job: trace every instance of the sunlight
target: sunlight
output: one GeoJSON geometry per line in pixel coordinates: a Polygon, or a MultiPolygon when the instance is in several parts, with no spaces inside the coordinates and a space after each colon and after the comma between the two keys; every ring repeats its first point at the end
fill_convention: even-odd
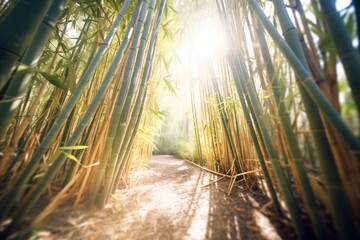
{"type": "Polygon", "coordinates": [[[256,225],[259,227],[261,235],[265,238],[267,239],[280,240],[281,238],[278,234],[276,229],[272,224],[267,217],[258,211],[257,210],[253,210],[253,216],[256,222],[256,225]]]}
{"type": "Polygon", "coordinates": [[[221,26],[220,20],[214,16],[206,16],[208,17],[203,17],[198,21],[194,21],[191,26],[187,27],[183,39],[176,48],[177,55],[183,67],[189,67],[192,69],[197,66],[202,66],[212,59],[216,58],[220,56],[224,50],[225,43],[224,36],[221,26]]]}
{"type": "Polygon", "coordinates": [[[206,18],[197,25],[196,24],[192,30],[191,41],[192,45],[195,49],[195,53],[200,60],[211,58],[220,53],[221,49],[222,38],[221,28],[220,30],[219,23],[213,18],[206,18]]]}

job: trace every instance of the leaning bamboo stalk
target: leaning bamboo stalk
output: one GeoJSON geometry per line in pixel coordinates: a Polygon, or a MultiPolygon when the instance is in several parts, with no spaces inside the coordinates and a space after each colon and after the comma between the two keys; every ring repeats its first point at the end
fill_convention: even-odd
{"type": "MultiPolygon", "coordinates": [[[[280,165],[278,157],[268,132],[264,124],[264,117],[259,105],[258,101],[253,90],[245,64],[240,53],[229,53],[228,60],[231,67],[240,99],[243,109],[249,109],[254,121],[257,131],[262,138],[271,162],[278,183],[291,216],[292,221],[300,239],[305,239],[307,235],[304,224],[300,218],[300,209],[291,190],[291,188],[280,165]]],[[[232,46],[237,47],[231,37],[230,31],[228,29],[226,33],[228,36],[232,46]]],[[[254,139],[253,142],[258,141],[254,139]]]]}
{"type": "MultiPolygon", "coordinates": [[[[265,145],[267,139],[270,146],[270,141],[260,134],[261,133],[260,128],[257,121],[255,117],[253,106],[250,105],[250,102],[246,103],[245,96],[248,97],[248,93],[245,93],[245,89],[242,83],[243,79],[248,79],[242,76],[239,71],[238,64],[235,60],[237,56],[232,56],[236,54],[231,54],[228,58],[230,69],[232,72],[235,79],[235,83],[241,105],[243,109],[249,109],[250,111],[243,110],[245,117],[246,121],[254,144],[256,153],[258,156],[259,162],[261,166],[265,180],[268,186],[275,210],[280,217],[282,214],[281,208],[275,191],[272,184],[269,173],[267,169],[265,161],[264,156],[261,150],[260,142],[265,145]],[[254,124],[259,134],[259,141],[255,131],[254,124]],[[250,114],[253,116],[254,126],[250,114]]],[[[280,186],[285,198],[292,195],[288,187],[286,179],[283,177],[283,173],[275,159],[274,155],[274,151],[267,153],[270,157],[274,164],[273,167],[279,182],[280,186]]],[[[221,7],[218,1],[218,6],[219,12],[225,24],[223,25],[228,26],[226,23],[226,19],[224,13],[225,9],[223,5],[221,7]]],[[[228,41],[232,41],[231,36],[227,28],[226,35],[228,37],[228,41]]],[[[245,75],[246,69],[240,69],[243,70],[245,75]]],[[[291,209],[290,204],[288,204],[290,210],[291,209]]],[[[289,203],[288,199],[285,200],[289,203]]]]}
{"type": "Polygon", "coordinates": [[[299,188],[300,187],[304,196],[305,203],[309,214],[314,225],[315,230],[316,234],[319,239],[323,239],[325,234],[324,232],[325,228],[316,201],[315,195],[311,187],[306,171],[303,161],[303,157],[300,150],[298,142],[292,128],[290,120],[290,116],[286,108],[284,101],[282,101],[281,97],[283,89],[278,83],[276,72],[271,60],[270,52],[269,52],[263,31],[262,26],[259,26],[257,32],[261,50],[262,50],[263,58],[266,65],[267,74],[269,82],[272,81],[271,85],[278,111],[278,115],[284,134],[286,141],[291,157],[299,183],[299,188]]]}
{"type": "MultiPolygon", "coordinates": [[[[272,183],[268,169],[265,162],[265,157],[263,153],[262,148],[259,143],[260,142],[264,145],[263,141],[258,141],[258,138],[254,128],[253,121],[252,123],[251,117],[248,111],[243,111],[248,128],[249,129],[253,144],[254,144],[255,151],[258,157],[260,166],[266,183],[274,206],[275,211],[278,216],[282,216],[283,215],[277,195],[274,187],[272,183]]],[[[239,96],[241,104],[244,108],[246,105],[243,95],[239,96]]]]}
{"type": "Polygon", "coordinates": [[[107,139],[106,146],[104,153],[104,161],[107,161],[109,164],[108,168],[108,172],[105,178],[103,193],[100,200],[100,205],[104,205],[108,198],[109,194],[111,190],[111,182],[113,179],[117,158],[117,153],[120,149],[123,140],[123,136],[119,131],[121,130],[119,126],[121,120],[121,114],[124,108],[128,90],[131,81],[131,73],[134,66],[134,61],[136,53],[136,50],[146,13],[148,2],[139,2],[135,13],[137,18],[136,21],[135,30],[130,47],[129,54],[127,60],[123,78],[120,91],[117,98],[115,108],[112,117],[111,116],[110,128],[107,139]]]}
{"type": "MultiPolygon", "coordinates": [[[[265,147],[268,154],[278,183],[283,195],[289,211],[291,215],[291,217],[300,239],[305,239],[307,234],[304,229],[303,223],[300,218],[300,212],[299,207],[291,190],[289,183],[286,179],[285,175],[281,167],[275,150],[269,135],[267,131],[264,126],[264,123],[261,123],[262,117],[255,100],[247,99],[248,104],[248,108],[251,104],[254,109],[253,109],[252,113],[254,121],[259,123],[257,125],[257,130],[259,134],[263,137],[265,147]]],[[[242,84],[240,89],[239,96],[245,93],[245,84],[242,84]]],[[[245,68],[241,66],[242,73],[245,74],[245,68]]],[[[247,107],[246,106],[243,99],[243,108],[247,107]]],[[[251,96],[253,97],[254,95],[252,91],[250,91],[251,96]]],[[[241,77],[241,73],[234,73],[241,77]]],[[[242,79],[248,79],[243,75],[242,79]]],[[[248,92],[251,88],[247,88],[248,92]]],[[[248,94],[244,95],[248,96],[248,94]]],[[[244,80],[237,80],[242,81],[244,80]]]]}
{"type": "MultiPolygon", "coordinates": [[[[357,209],[358,202],[358,191],[354,190],[354,184],[352,181],[353,177],[359,184],[359,179],[356,179],[356,176],[360,176],[357,172],[357,163],[353,158],[347,147],[341,140],[325,119],[323,119],[324,124],[329,140],[329,144],[332,150],[334,157],[326,158],[326,160],[321,164],[321,168],[324,173],[324,175],[331,176],[331,181],[324,176],[326,185],[332,184],[332,188],[339,189],[343,188],[347,195],[352,205],[352,209],[357,209]],[[350,169],[353,174],[349,174],[350,169]],[[334,161],[337,163],[335,167],[334,161]],[[328,170],[324,170],[325,167],[328,170]]],[[[326,93],[323,88],[323,84],[325,77],[322,71],[315,65],[310,64],[314,77],[317,81],[319,86],[323,91],[326,95],[326,93]]],[[[304,49],[305,54],[309,54],[308,53],[307,49],[304,49]]],[[[355,210],[355,214],[359,212],[355,210]]],[[[331,186],[327,186],[328,189],[331,186]]],[[[336,195],[340,193],[334,193],[336,195]]],[[[333,205],[337,207],[337,204],[333,205]]]]}
{"type": "MultiPolygon", "coordinates": [[[[133,97],[135,84],[130,86],[128,100],[132,99],[135,102],[132,110],[130,110],[131,101],[127,101],[124,107],[118,128],[119,137],[122,138],[116,156],[116,162],[113,176],[109,188],[109,192],[106,193],[106,199],[108,199],[111,192],[113,192],[119,181],[124,169],[128,164],[130,151],[132,147],[140,120],[139,116],[141,117],[143,107],[145,99],[147,81],[148,81],[153,56],[160,22],[163,12],[165,1],[162,1],[161,5],[152,33],[150,44],[147,53],[146,60],[142,76],[140,80],[138,93],[133,97]]],[[[154,11],[155,1],[153,0],[150,4],[148,14],[144,26],[142,41],[140,42],[139,51],[136,61],[131,83],[134,84],[139,75],[140,68],[140,64],[143,60],[151,23],[152,16],[154,11]]],[[[104,203],[102,197],[102,205],[104,203]]]]}
{"type": "MultiPolygon", "coordinates": [[[[57,20],[60,16],[67,0],[55,0],[51,5],[49,10],[44,18],[41,23],[33,39],[21,60],[21,63],[28,66],[32,68],[36,66],[40,58],[46,43],[51,33],[55,27],[57,20]]],[[[5,136],[5,133],[13,116],[17,110],[21,102],[21,99],[27,90],[28,90],[31,78],[31,74],[30,70],[23,73],[19,73],[14,76],[11,80],[10,84],[7,88],[2,100],[10,99],[12,101],[0,103],[0,112],[4,113],[0,119],[0,141],[2,141],[5,136]]]]}
{"type": "MultiPolygon", "coordinates": [[[[338,133],[348,145],[359,161],[360,157],[360,145],[359,140],[355,137],[347,126],[317,86],[311,75],[287,44],[264,14],[260,6],[253,0],[249,0],[251,8],[255,11],[258,18],[267,30],[269,34],[282,51],[284,55],[292,66],[300,79],[301,83],[314,101],[317,106],[322,112],[338,133]]],[[[352,214],[347,210],[348,208],[345,197],[338,198],[339,194],[333,196],[336,199],[338,207],[331,210],[336,212],[335,213],[339,234],[346,238],[357,235],[353,221],[348,224],[345,223],[350,219],[352,214]],[[339,212],[335,210],[339,208],[339,212]]],[[[332,189],[334,192],[340,189],[332,189]]],[[[331,176],[329,176],[329,180],[331,180],[331,176]]],[[[320,150],[318,154],[322,153],[320,150]]]]}
{"type": "Polygon", "coordinates": [[[329,102],[319,89],[310,74],[297,57],[288,45],[276,30],[272,24],[264,13],[261,8],[256,1],[252,0],[248,0],[251,7],[256,13],[259,19],[274,41],[282,51],[284,55],[288,61],[292,66],[297,75],[301,79],[300,82],[304,87],[314,101],[318,108],[322,111],[324,115],[344,141],[350,148],[355,157],[359,160],[360,158],[360,142],[329,102]]]}
{"type": "Polygon", "coordinates": [[[59,203],[64,196],[67,191],[73,186],[78,178],[79,178],[80,174],[77,174],[77,175],[73,177],[71,181],[58,193],[56,195],[51,201],[52,202],[48,205],[46,207],[34,220],[32,223],[32,225],[37,225],[45,219],[59,204],[59,203]]]}
{"type": "Polygon", "coordinates": [[[0,90],[3,90],[8,81],[10,76],[16,65],[18,60],[22,57],[26,49],[29,45],[42,20],[53,1],[42,0],[38,1],[36,5],[26,0],[23,0],[18,2],[8,15],[1,21],[0,26],[0,73],[1,71],[0,80],[0,90]]]}
{"type": "MultiPolygon", "coordinates": [[[[62,127],[72,110],[76,104],[88,82],[89,79],[108,47],[112,39],[115,34],[116,30],[124,15],[131,0],[126,0],[117,17],[112,25],[108,34],[104,42],[92,60],[84,75],[81,80],[80,80],[76,89],[65,106],[64,105],[64,110],[56,121],[53,125],[51,129],[46,136],[33,156],[33,157],[25,169],[15,182],[11,190],[5,200],[1,204],[1,209],[4,209],[0,215],[0,219],[3,219],[11,209],[14,204],[15,204],[15,200],[22,191],[19,190],[22,189],[33,173],[35,171],[38,164],[41,160],[43,155],[49,148],[53,140],[62,127]]],[[[22,218],[23,214],[18,216],[22,218]]]]}
{"type": "Polygon", "coordinates": [[[360,118],[360,83],[359,79],[360,73],[360,57],[359,53],[356,48],[353,47],[352,41],[338,11],[336,10],[335,1],[330,1],[320,0],[319,2],[322,10],[324,14],[324,20],[327,25],[338,53],[350,86],[353,98],[357,109],[358,115],[360,118]]]}

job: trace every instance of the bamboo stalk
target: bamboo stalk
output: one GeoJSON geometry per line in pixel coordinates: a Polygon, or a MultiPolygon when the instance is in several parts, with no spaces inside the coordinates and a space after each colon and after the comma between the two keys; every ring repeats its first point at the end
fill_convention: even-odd
{"type": "MultiPolygon", "coordinates": [[[[115,33],[117,27],[121,21],[125,13],[130,2],[131,1],[127,0],[123,5],[116,19],[112,25],[108,34],[103,44],[90,64],[81,80],[80,80],[78,85],[76,89],[72,95],[64,108],[65,109],[53,125],[53,126],[44,139],[37,150],[34,154],[30,162],[22,173],[17,179],[5,200],[1,202],[1,209],[5,210],[1,212],[0,219],[3,219],[11,209],[14,204],[15,204],[15,200],[22,191],[18,190],[23,188],[26,183],[36,169],[36,167],[42,158],[43,154],[47,151],[56,135],[60,130],[63,125],[80,97],[83,90],[87,84],[90,77],[98,63],[108,47],[115,33]]],[[[10,230],[17,225],[20,223],[17,223],[8,228],[10,230]]],[[[19,214],[19,218],[23,218],[24,214],[19,214]]],[[[6,234],[10,234],[9,230],[6,234]]]]}
{"type": "MultiPolygon", "coordinates": [[[[54,0],[49,9],[46,15],[42,21],[34,37],[24,55],[21,60],[21,64],[27,65],[31,67],[35,67],[39,60],[44,48],[47,41],[56,24],[57,20],[62,12],[65,4],[67,0],[54,0]]],[[[4,103],[0,103],[0,112],[5,113],[0,119],[0,141],[3,141],[5,136],[6,131],[13,116],[16,112],[21,102],[22,97],[29,87],[31,76],[30,70],[23,73],[18,73],[12,78],[10,83],[6,90],[6,92],[2,98],[2,100],[11,99],[15,99],[4,103]]]]}
{"type": "MultiPolygon", "coordinates": [[[[121,177],[124,170],[129,163],[129,157],[131,148],[135,138],[144,106],[145,96],[147,94],[146,87],[150,72],[152,60],[155,48],[160,21],[163,13],[166,1],[163,0],[159,9],[155,25],[153,29],[150,43],[147,54],[142,76],[139,85],[139,90],[133,101],[135,102],[131,111],[130,106],[131,102],[127,101],[125,104],[118,128],[118,134],[120,134],[121,142],[115,156],[116,160],[112,178],[108,188],[106,190],[109,192],[103,192],[107,195],[102,197],[100,204],[104,204],[104,200],[107,200],[116,187],[121,177]]],[[[155,5],[155,1],[151,1],[149,8],[149,11],[145,22],[142,39],[139,48],[139,52],[135,64],[134,72],[132,78],[132,82],[134,82],[138,76],[140,68],[140,61],[143,59],[146,42],[147,42],[150,28],[150,21],[152,17],[155,5]]],[[[133,99],[133,89],[130,87],[128,99],[133,99]]],[[[117,143],[115,140],[115,147],[117,143]]]]}
{"type": "MultiPolygon", "coordinates": [[[[352,149],[353,153],[359,161],[359,156],[357,152],[359,148],[359,142],[351,132],[336,111],[317,87],[309,72],[286,43],[279,35],[256,2],[257,1],[250,0],[249,2],[251,7],[256,13],[259,19],[275,42],[283,52],[284,56],[286,57],[301,80],[301,83],[310,96],[328,120],[337,131],[338,133],[349,146],[352,149]]],[[[353,222],[345,226],[346,219],[352,219],[351,214],[348,210],[344,195],[336,194],[336,199],[334,193],[333,197],[334,201],[340,201],[333,205],[332,211],[335,211],[335,219],[337,223],[339,234],[346,238],[346,237],[355,236],[356,234],[355,228],[353,222]],[[342,211],[340,211],[339,206],[341,206],[342,211]]],[[[325,143],[324,140],[319,138],[317,142],[320,143],[325,143]]],[[[340,189],[337,188],[328,188],[334,192],[340,189]]],[[[321,150],[319,149],[318,153],[322,155],[324,148],[321,150]]],[[[323,163],[324,169],[326,169],[325,163],[323,163]]],[[[323,158],[326,162],[328,159],[323,158]]],[[[321,160],[323,156],[320,155],[321,160]]]]}
{"type": "Polygon", "coordinates": [[[1,71],[0,80],[0,92],[4,88],[7,83],[12,72],[16,66],[17,62],[23,55],[26,49],[29,45],[42,20],[52,3],[52,1],[42,0],[38,1],[36,5],[26,0],[20,0],[15,6],[6,17],[6,18],[1,21],[0,26],[0,73],[1,71]]]}
{"type": "MultiPolygon", "coordinates": [[[[325,239],[325,227],[321,217],[318,205],[316,202],[315,196],[310,184],[304,164],[302,155],[295,135],[291,127],[290,118],[285,105],[281,98],[282,90],[278,83],[278,81],[273,64],[272,63],[270,55],[262,28],[260,25],[257,32],[264,61],[266,65],[266,69],[268,74],[268,80],[272,82],[272,88],[277,106],[279,119],[283,130],[288,148],[296,171],[295,171],[299,181],[302,192],[304,194],[304,198],[307,210],[313,223],[316,235],[318,239],[325,239]]],[[[274,1],[275,7],[278,11],[286,11],[285,7],[281,1],[274,1]]],[[[285,17],[279,19],[282,21],[290,20],[285,17]]],[[[286,33],[290,35],[290,32],[286,33]]]]}
{"type": "Polygon", "coordinates": [[[145,18],[148,2],[139,2],[136,14],[137,16],[139,14],[135,28],[135,32],[130,46],[129,55],[126,64],[125,71],[121,86],[120,92],[116,101],[114,112],[111,119],[109,136],[107,139],[107,143],[106,149],[104,153],[104,161],[109,161],[108,173],[105,179],[105,183],[103,192],[101,195],[100,206],[103,206],[107,200],[111,190],[114,174],[118,153],[117,153],[120,149],[124,136],[121,131],[126,127],[126,120],[122,119],[122,115],[121,114],[125,107],[127,107],[129,112],[129,105],[128,101],[125,102],[127,95],[128,89],[131,84],[131,74],[133,69],[136,52],[137,45],[140,38],[141,29],[142,29],[145,18]],[[122,129],[120,124],[122,124],[122,129]]]}
{"type": "Polygon", "coordinates": [[[360,158],[360,142],[357,138],[351,131],[346,124],[319,89],[309,73],[287,44],[274,27],[263,12],[260,6],[253,0],[249,0],[250,5],[255,12],[265,28],[278,46],[282,50],[284,55],[292,66],[294,70],[298,76],[302,81],[300,82],[313,100],[318,108],[324,115],[344,141],[350,148],[353,154],[358,161],[360,158]]]}
{"type": "Polygon", "coordinates": [[[356,48],[353,47],[352,41],[342,20],[337,10],[336,11],[335,1],[328,1],[320,0],[319,2],[322,10],[324,14],[324,20],[328,27],[330,33],[339,55],[340,59],[345,71],[352,93],[359,117],[360,117],[360,82],[358,78],[360,74],[360,57],[359,53],[356,48]]]}

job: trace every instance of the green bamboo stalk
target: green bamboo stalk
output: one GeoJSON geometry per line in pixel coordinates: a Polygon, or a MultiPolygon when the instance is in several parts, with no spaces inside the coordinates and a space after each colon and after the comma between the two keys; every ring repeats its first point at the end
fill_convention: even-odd
{"type": "Polygon", "coordinates": [[[120,154],[117,160],[118,164],[116,166],[114,181],[112,181],[112,192],[114,189],[120,181],[124,168],[128,165],[128,161],[130,153],[137,131],[142,115],[147,93],[147,88],[148,82],[150,75],[157,40],[159,31],[160,24],[162,17],[164,13],[164,9],[166,4],[166,0],[162,0],[160,4],[155,25],[153,29],[145,64],[139,89],[129,123],[129,126],[127,127],[124,139],[131,139],[125,142],[121,147],[120,154]]]}
{"type": "Polygon", "coordinates": [[[123,154],[122,158],[126,157],[125,158],[124,160],[120,162],[120,165],[118,170],[117,171],[117,175],[115,175],[115,180],[113,184],[113,188],[115,188],[119,182],[121,178],[123,171],[128,163],[131,149],[132,149],[136,134],[141,121],[141,117],[143,113],[143,110],[145,103],[147,93],[147,89],[146,87],[143,98],[138,98],[140,101],[139,102],[138,115],[136,115],[136,119],[135,119],[133,128],[128,127],[126,136],[130,139],[127,143],[128,144],[124,144],[121,153],[124,153],[123,154]]]}
{"type": "MultiPolygon", "coordinates": [[[[258,158],[266,184],[269,190],[270,196],[273,203],[274,208],[275,212],[279,217],[283,216],[283,213],[274,187],[271,180],[269,172],[266,166],[265,159],[265,158],[261,150],[261,148],[251,119],[250,114],[248,111],[244,110],[243,112],[247,123],[248,128],[250,132],[253,142],[256,154],[258,158]]],[[[243,95],[239,96],[242,106],[246,106],[246,104],[245,99],[243,95]]],[[[246,109],[248,108],[244,108],[242,109],[246,109]]]]}
{"type": "MultiPolygon", "coordinates": [[[[303,86],[315,103],[342,138],[354,152],[353,154],[359,159],[359,141],[351,132],[336,111],[318,88],[313,79],[309,71],[297,57],[267,18],[256,1],[250,0],[249,2],[252,9],[255,11],[257,16],[267,30],[269,34],[282,51],[284,55],[292,66],[300,79],[303,86]]],[[[332,210],[339,233],[345,240],[357,235],[355,228],[354,222],[348,219],[354,219],[348,208],[347,200],[344,194],[339,194],[342,190],[337,187],[339,182],[338,175],[328,176],[330,170],[336,173],[336,169],[333,157],[330,151],[328,151],[329,145],[325,138],[319,139],[315,139],[318,144],[323,147],[319,149],[318,153],[320,162],[324,176],[329,182],[329,194],[331,194],[332,210]],[[329,158],[332,163],[327,166],[329,158]]],[[[313,137],[319,136],[318,134],[313,137]]]]}
{"type": "Polygon", "coordinates": [[[40,0],[35,4],[28,0],[22,0],[17,2],[12,10],[0,24],[0,73],[1,71],[0,80],[0,91],[4,88],[7,83],[12,72],[16,66],[18,61],[23,55],[31,40],[36,32],[53,1],[44,0],[40,0]]]}
{"type": "Polygon", "coordinates": [[[199,162],[200,164],[202,161],[202,152],[200,136],[199,129],[197,113],[195,105],[195,101],[194,92],[193,83],[190,83],[189,86],[190,90],[191,102],[191,108],[193,117],[193,121],[195,134],[196,143],[196,147],[199,157],[200,157],[199,162]]]}
{"type": "MultiPolygon", "coordinates": [[[[241,54],[238,52],[231,51],[228,56],[228,60],[235,79],[235,83],[243,110],[244,109],[249,109],[253,119],[253,121],[257,130],[258,134],[262,136],[262,140],[266,149],[268,156],[269,157],[281,192],[282,192],[284,199],[290,213],[292,221],[300,239],[306,239],[307,235],[304,225],[300,217],[300,210],[293,194],[289,183],[287,180],[282,168],[281,169],[280,163],[270,137],[264,123],[264,116],[260,109],[259,104],[249,79],[249,76],[241,54]]],[[[231,37],[230,30],[226,27],[226,33],[231,46],[235,49],[237,49],[231,37]]],[[[225,19],[224,26],[228,26],[225,19]]]]}
{"type": "MultiPolygon", "coordinates": [[[[235,83],[240,99],[244,97],[248,105],[246,105],[245,101],[241,101],[243,109],[249,109],[258,132],[262,137],[263,142],[270,160],[277,180],[285,202],[290,213],[293,224],[300,239],[306,239],[308,234],[305,229],[304,224],[300,218],[300,209],[292,192],[289,182],[288,182],[281,166],[269,134],[265,126],[263,113],[260,109],[259,103],[254,92],[253,86],[251,84],[250,80],[242,55],[238,52],[232,51],[228,56],[228,60],[235,79],[235,83]]],[[[226,29],[227,36],[229,36],[229,40],[232,41],[230,31],[226,29]]],[[[236,45],[231,41],[231,45],[236,49],[236,45]]]]}
{"type": "MultiPolygon", "coordinates": [[[[142,2],[142,5],[140,11],[139,16],[135,30],[134,37],[133,37],[129,55],[125,69],[124,77],[122,81],[120,92],[118,96],[112,117],[110,124],[110,129],[115,129],[114,133],[108,133],[112,135],[115,133],[114,138],[109,141],[110,154],[108,159],[109,165],[108,170],[108,174],[106,175],[104,188],[101,195],[100,200],[100,206],[103,206],[107,200],[111,190],[111,182],[113,181],[115,169],[116,168],[118,152],[120,149],[124,136],[123,132],[120,131],[124,126],[119,125],[124,123],[122,112],[125,111],[124,109],[129,107],[127,103],[127,97],[129,89],[131,90],[132,84],[131,74],[133,71],[137,45],[140,39],[140,35],[147,9],[148,1],[144,1],[147,3],[142,2]]],[[[109,153],[104,152],[104,154],[109,154],[109,153]]]]}
{"type": "Polygon", "coordinates": [[[292,66],[297,76],[301,79],[301,83],[309,94],[317,106],[322,112],[326,118],[336,131],[338,134],[349,147],[356,158],[360,161],[360,142],[329,102],[317,86],[311,75],[304,66],[294,53],[286,42],[280,35],[264,13],[261,8],[255,0],[248,0],[249,3],[252,9],[256,12],[257,16],[274,41],[282,51],[284,56],[292,66]]]}
{"type": "Polygon", "coordinates": [[[234,64],[234,66],[238,66],[237,70],[233,67],[237,88],[239,92],[239,96],[245,95],[246,100],[249,105],[243,105],[243,109],[247,109],[246,107],[253,109],[250,112],[252,113],[254,122],[257,122],[256,126],[258,127],[258,133],[262,135],[264,141],[265,147],[268,153],[271,163],[281,191],[291,216],[294,225],[300,239],[307,239],[307,233],[300,217],[300,209],[297,203],[293,194],[289,183],[286,179],[286,177],[282,169],[274,147],[271,140],[269,133],[265,127],[263,114],[260,109],[254,92],[251,85],[249,87],[249,77],[247,71],[243,62],[240,56],[230,61],[230,64],[234,64]],[[244,84],[247,80],[248,84],[244,84]]]}
{"type": "Polygon", "coordinates": [[[220,119],[225,133],[225,135],[233,161],[235,161],[235,163],[236,169],[238,173],[241,173],[241,169],[239,165],[237,160],[239,159],[237,155],[233,141],[231,137],[231,133],[229,129],[229,122],[227,114],[225,110],[225,107],[223,98],[220,92],[220,91],[217,81],[216,83],[216,79],[214,71],[209,64],[210,77],[211,77],[212,86],[215,91],[216,95],[216,106],[218,111],[220,115],[220,119]]]}
{"type": "Polygon", "coordinates": [[[331,36],[337,50],[351,89],[354,100],[357,110],[359,117],[360,115],[360,82],[359,78],[360,74],[360,56],[358,50],[353,46],[351,37],[350,37],[338,11],[337,11],[334,0],[320,0],[319,2],[324,16],[324,20],[328,27],[331,36]]]}
{"type": "MultiPolygon", "coordinates": [[[[131,128],[135,119],[131,118],[129,122],[129,117],[134,110],[131,110],[131,106],[133,101],[136,84],[139,74],[144,55],[150,28],[152,16],[153,15],[156,1],[152,0],[150,4],[146,18],[145,17],[146,10],[149,3],[144,4],[142,11],[140,14],[139,21],[132,44],[123,82],[126,83],[128,77],[130,79],[125,101],[121,110],[120,118],[117,124],[116,137],[113,142],[112,150],[110,158],[110,164],[109,173],[106,179],[104,189],[100,201],[100,205],[104,205],[106,201],[107,201],[114,186],[117,175],[123,160],[121,151],[126,149],[127,142],[130,136],[126,137],[132,129],[131,128]],[[138,44],[137,40],[141,37],[139,36],[143,25],[143,31],[134,66],[132,71],[132,60],[135,56],[135,50],[138,44]]],[[[117,100],[117,103],[121,103],[124,98],[120,93],[117,100]]],[[[124,89],[124,83],[122,88],[124,89]]]]}
{"type": "MultiPolygon", "coordinates": [[[[108,163],[109,156],[111,152],[112,142],[115,137],[116,130],[115,125],[110,123],[110,126],[106,140],[104,152],[98,171],[96,175],[96,179],[92,188],[93,189],[89,197],[88,204],[90,206],[92,206],[94,202],[104,174],[108,163]]],[[[140,9],[140,5],[139,3],[135,10],[126,33],[125,36],[124,41],[123,41],[121,46],[119,47],[124,50],[128,43],[132,35],[136,19],[137,19],[139,10],[140,9]]]]}
{"type": "MultiPolygon", "coordinates": [[[[28,204],[24,205],[26,204],[20,206],[15,215],[12,222],[10,224],[4,231],[1,236],[8,236],[20,223],[22,219],[34,205],[43,192],[54,177],[63,164],[67,156],[63,154],[57,158],[51,166],[48,171],[24,201],[28,204]]],[[[119,49],[115,58],[110,67],[108,72],[97,93],[90,105],[88,111],[87,111],[67,143],[67,146],[71,146],[75,145],[81,136],[86,127],[91,120],[94,113],[98,107],[101,102],[104,95],[112,79],[112,77],[115,71],[123,52],[122,49],[119,49]]]]}
{"type": "MultiPolygon", "coordinates": [[[[32,68],[36,66],[41,56],[46,43],[50,35],[54,28],[59,17],[62,12],[67,0],[54,0],[49,10],[44,18],[41,23],[32,41],[21,60],[22,64],[30,66],[32,68]]],[[[21,102],[22,98],[26,92],[28,90],[31,78],[31,71],[25,71],[27,72],[18,73],[12,78],[10,84],[5,93],[2,99],[5,102],[0,102],[0,112],[3,113],[0,119],[0,143],[5,136],[5,133],[9,125],[21,102]]]]}
{"type": "Polygon", "coordinates": [[[316,201],[315,195],[310,184],[304,164],[304,160],[300,150],[298,142],[292,128],[291,123],[290,116],[286,108],[285,103],[281,98],[284,87],[279,85],[275,69],[271,60],[269,49],[268,49],[264,33],[261,25],[260,24],[257,30],[257,34],[260,44],[260,46],[264,61],[266,65],[267,76],[268,80],[271,85],[277,107],[279,120],[282,127],[288,148],[299,180],[301,189],[304,195],[304,200],[312,222],[313,222],[316,235],[318,239],[325,239],[325,226],[322,220],[318,205],[316,201]]]}
{"type": "MultiPolygon", "coordinates": [[[[34,154],[32,158],[22,174],[17,178],[7,197],[1,202],[0,209],[4,209],[0,214],[0,219],[4,219],[4,218],[12,208],[16,200],[24,187],[26,183],[35,171],[38,164],[41,160],[43,155],[49,148],[53,140],[62,127],[72,110],[76,104],[80,97],[82,92],[86,86],[91,75],[92,74],[109,45],[116,31],[117,27],[121,21],[125,13],[130,2],[130,0],[124,2],[123,6],[111,27],[107,36],[104,42],[92,60],[89,66],[85,72],[76,89],[71,96],[68,102],[64,107],[64,111],[61,113],[59,117],[34,154]]],[[[22,215],[18,216],[22,218],[22,215]]]]}

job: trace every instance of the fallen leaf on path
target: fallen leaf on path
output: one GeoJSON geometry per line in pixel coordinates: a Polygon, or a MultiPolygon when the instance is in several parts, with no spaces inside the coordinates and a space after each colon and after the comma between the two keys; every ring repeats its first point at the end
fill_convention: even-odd
{"type": "Polygon", "coordinates": [[[239,207],[235,207],[235,211],[240,212],[246,212],[246,209],[244,208],[239,207]]]}
{"type": "Polygon", "coordinates": [[[269,211],[265,210],[260,210],[260,212],[266,216],[270,217],[275,216],[275,214],[269,211]]]}
{"type": "Polygon", "coordinates": [[[253,226],[247,225],[247,228],[254,232],[260,232],[260,228],[256,226],[253,226]]]}

